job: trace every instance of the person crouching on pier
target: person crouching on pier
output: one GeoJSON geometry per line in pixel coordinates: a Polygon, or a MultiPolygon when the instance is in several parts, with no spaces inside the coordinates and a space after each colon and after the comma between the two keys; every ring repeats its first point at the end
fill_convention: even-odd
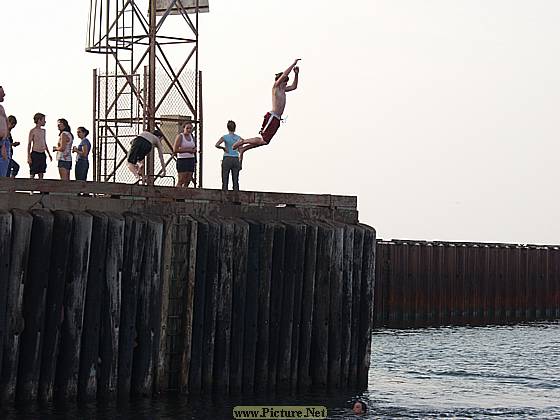
{"type": "Polygon", "coordinates": [[[68,121],[65,119],[58,119],[57,124],[59,131],[59,140],[57,146],[53,146],[53,151],[57,153],[56,158],[58,162],[58,168],[61,181],[62,180],[70,180],[70,172],[72,168],[72,146],[74,137],[71,131],[68,121]]]}
{"type": "Polygon", "coordinates": [[[178,134],[176,137],[173,148],[173,152],[177,154],[177,161],[176,166],[178,175],[177,186],[187,188],[192,180],[195,170],[197,146],[194,138],[192,134],[193,126],[191,122],[188,121],[183,124],[183,132],[178,134]]]}
{"type": "Polygon", "coordinates": [[[163,157],[163,147],[161,141],[163,134],[160,130],[156,129],[153,132],[145,131],[141,133],[133,139],[130,149],[127,156],[127,165],[130,171],[133,173],[137,180],[140,180],[145,183],[145,178],[143,174],[145,157],[152,151],[153,147],[157,147],[162,169],[162,177],[166,174],[164,158],[163,157]]]}

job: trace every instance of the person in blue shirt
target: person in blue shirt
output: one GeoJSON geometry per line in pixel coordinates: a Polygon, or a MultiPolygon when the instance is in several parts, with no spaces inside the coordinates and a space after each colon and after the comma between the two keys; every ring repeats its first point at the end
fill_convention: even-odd
{"type": "Polygon", "coordinates": [[[230,119],[227,124],[228,133],[219,139],[215,146],[220,149],[224,150],[224,153],[222,163],[222,190],[228,191],[229,175],[231,172],[234,191],[239,191],[239,172],[241,169],[241,165],[238,151],[232,148],[233,144],[243,139],[235,133],[236,123],[230,119]]]}
{"type": "Polygon", "coordinates": [[[83,127],[79,127],[77,130],[77,134],[80,140],[79,146],[73,146],[72,152],[76,154],[75,179],[78,180],[86,181],[89,168],[89,161],[88,156],[91,150],[91,144],[87,137],[89,135],[89,131],[83,127]]]}

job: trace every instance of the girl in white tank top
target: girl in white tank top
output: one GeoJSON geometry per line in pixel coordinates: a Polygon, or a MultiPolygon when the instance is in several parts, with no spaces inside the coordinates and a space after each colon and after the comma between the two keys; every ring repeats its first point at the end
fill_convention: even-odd
{"type": "MultiPolygon", "coordinates": [[[[180,134],[181,138],[179,146],[181,149],[188,148],[194,148],[196,147],[196,143],[192,134],[189,134],[188,136],[183,133],[180,134]]],[[[193,158],[196,156],[192,153],[188,152],[181,152],[177,153],[177,158],[193,158]]]]}
{"type": "Polygon", "coordinates": [[[183,126],[183,132],[177,135],[175,140],[173,149],[177,156],[177,175],[178,173],[177,187],[187,188],[192,180],[196,165],[196,143],[192,134],[193,126],[191,122],[186,122],[183,126]]]}

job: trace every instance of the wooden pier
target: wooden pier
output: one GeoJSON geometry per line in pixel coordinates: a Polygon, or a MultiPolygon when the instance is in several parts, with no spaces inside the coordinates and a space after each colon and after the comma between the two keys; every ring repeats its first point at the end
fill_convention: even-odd
{"type": "Polygon", "coordinates": [[[192,394],[216,392],[238,394],[317,389],[365,388],[369,366],[375,267],[375,230],[359,223],[355,197],[188,189],[100,183],[0,179],[0,399],[5,405],[15,400],[86,400],[146,396],[173,391],[192,394]]]}

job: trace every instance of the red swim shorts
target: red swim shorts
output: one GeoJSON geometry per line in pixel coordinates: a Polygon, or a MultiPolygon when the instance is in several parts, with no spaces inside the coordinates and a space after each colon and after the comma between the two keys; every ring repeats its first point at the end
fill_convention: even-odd
{"type": "Polygon", "coordinates": [[[261,129],[259,133],[260,133],[264,141],[268,144],[277,131],[280,126],[280,119],[276,116],[269,112],[265,116],[261,129]]]}

